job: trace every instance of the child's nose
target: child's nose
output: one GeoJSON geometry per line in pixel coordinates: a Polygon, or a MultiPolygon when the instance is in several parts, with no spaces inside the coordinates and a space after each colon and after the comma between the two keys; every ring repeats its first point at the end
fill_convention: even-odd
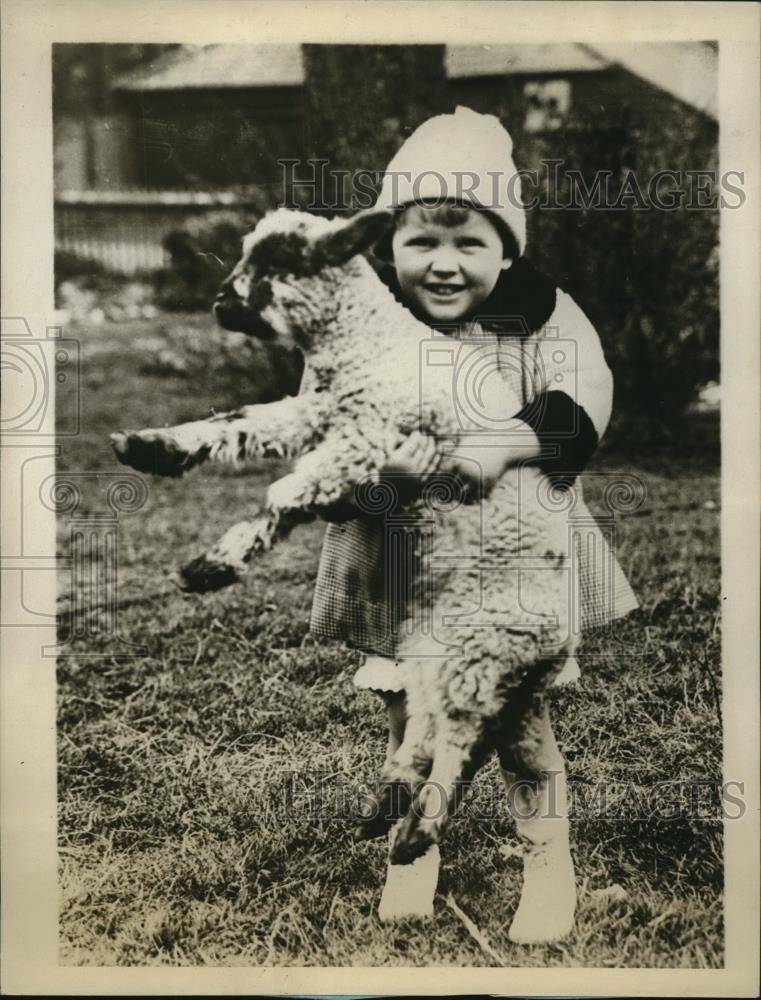
{"type": "Polygon", "coordinates": [[[431,261],[431,269],[434,274],[438,276],[452,275],[458,271],[458,263],[455,251],[449,248],[439,248],[431,261]]]}

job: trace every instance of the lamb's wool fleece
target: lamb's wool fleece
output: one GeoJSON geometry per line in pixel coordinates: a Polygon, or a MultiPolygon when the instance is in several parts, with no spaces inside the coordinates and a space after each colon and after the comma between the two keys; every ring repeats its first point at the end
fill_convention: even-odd
{"type": "MultiPolygon", "coordinates": [[[[277,308],[286,318],[306,356],[302,391],[291,404],[302,433],[296,447],[303,454],[294,471],[308,470],[315,492],[309,503],[324,506],[347,494],[347,488],[365,480],[378,481],[378,469],[413,430],[455,438],[463,431],[454,411],[452,371],[434,367],[421,372],[422,347],[431,340],[431,330],[417,320],[393,296],[363,258],[355,258],[340,268],[326,268],[313,277],[284,275],[277,280],[277,308]],[[308,448],[322,443],[318,462],[312,470],[308,448]]],[[[262,450],[260,434],[241,440],[232,424],[209,456],[223,460],[258,457],[262,450]]],[[[489,383],[487,389],[495,393],[497,387],[489,383]]]]}
{"type": "MultiPolygon", "coordinates": [[[[306,354],[305,388],[298,399],[308,404],[314,438],[332,446],[327,454],[324,445],[298,462],[295,471],[308,471],[313,492],[306,502],[320,506],[346,495],[347,483],[377,482],[379,467],[412,430],[418,429],[454,446],[462,432],[481,429],[468,423],[456,395],[461,389],[452,373],[467,368],[470,354],[484,351],[481,343],[437,337],[436,343],[458,352],[457,365],[424,365],[424,345],[431,345],[432,331],[398,302],[362,257],[356,256],[339,267],[326,267],[312,275],[284,275],[278,278],[275,308],[306,354]]],[[[568,633],[567,522],[563,508],[544,477],[532,466],[509,470],[481,503],[436,512],[454,506],[431,490],[421,508],[436,514],[435,556],[470,559],[470,568],[441,574],[437,580],[434,617],[473,611],[475,594],[484,591],[477,629],[466,622],[445,630],[449,641],[455,640],[462,653],[432,659],[432,671],[410,670],[411,675],[435,674],[452,707],[478,706],[487,715],[499,710],[496,690],[531,666],[519,658],[510,666],[511,636],[525,632],[537,638],[536,650],[562,654],[568,633]]],[[[509,419],[520,407],[496,374],[482,383],[481,411],[504,414],[504,433],[509,433],[509,419]]],[[[257,243],[271,234],[299,230],[303,215],[278,212],[264,219],[252,236],[257,243]]],[[[400,654],[405,659],[430,643],[419,637],[403,642],[400,654]]],[[[305,227],[313,238],[332,224],[309,217],[305,227]]]]}
{"type": "Polygon", "coordinates": [[[541,494],[546,483],[534,468],[510,469],[480,506],[457,509],[443,518],[436,539],[436,549],[449,544],[460,565],[466,556],[468,565],[447,571],[434,589],[432,619],[440,637],[455,645],[451,654],[436,654],[429,636],[414,635],[402,640],[400,652],[408,691],[429,711],[475,712],[489,719],[497,716],[512,688],[518,688],[537,661],[569,652],[571,643],[568,632],[567,524],[561,510],[544,507],[541,494]]]}
{"type": "Polygon", "coordinates": [[[463,507],[443,517],[434,545],[459,556],[459,567],[443,573],[434,584],[431,617],[433,632],[452,646],[449,650],[433,641],[430,628],[422,635],[419,628],[400,640],[398,656],[406,694],[408,720],[403,743],[384,768],[380,790],[367,808],[357,832],[358,837],[379,835],[392,820],[406,811],[406,818],[395,838],[393,857],[398,864],[412,861],[439,840],[461,783],[471,779],[489,751],[496,748],[505,762],[519,754],[530,778],[539,778],[543,731],[536,726],[541,717],[544,691],[576,643],[569,629],[569,572],[567,523],[561,509],[550,509],[553,498],[540,495],[547,483],[534,468],[509,469],[480,506],[463,507]],[[447,811],[440,810],[441,796],[447,804],[447,811]],[[433,819],[425,820],[426,810],[432,810],[433,819]]]}
{"type": "MultiPolygon", "coordinates": [[[[482,351],[484,345],[438,337],[438,343],[458,353],[456,365],[425,365],[423,347],[431,342],[432,332],[399,303],[355,249],[344,260],[331,258],[330,240],[342,225],[282,209],[265,218],[244,243],[244,255],[230,279],[274,332],[300,346],[307,362],[300,396],[183,426],[132,434],[120,457],[129,462],[146,442],[173,456],[175,472],[207,458],[236,460],[275,453],[299,456],[291,474],[271,486],[266,507],[273,524],[296,511],[314,514],[345,497],[353,488],[370,509],[381,485],[378,472],[410,432],[419,429],[453,449],[464,431],[474,432],[458,407],[456,373],[464,368],[468,353],[482,351]],[[266,278],[266,291],[258,285],[257,254],[264,248],[288,262],[266,278]]],[[[512,704],[516,741],[538,715],[540,694],[573,645],[568,626],[569,563],[566,517],[538,470],[527,466],[509,470],[481,502],[457,506],[430,488],[417,509],[435,520],[433,563],[442,571],[434,573],[430,609],[438,643],[426,629],[404,629],[398,655],[406,671],[409,718],[405,743],[385,771],[386,781],[423,781],[432,767],[447,794],[479,765],[512,704]]],[[[249,539],[238,525],[215,552],[237,566],[254,550],[269,545],[277,532],[253,522],[249,539]]],[[[444,818],[421,833],[414,817],[396,840],[399,857],[410,861],[440,836],[444,818]]],[[[482,382],[481,412],[503,414],[506,421],[520,409],[496,374],[482,382]]],[[[381,831],[377,825],[365,824],[368,836],[381,831]]]]}

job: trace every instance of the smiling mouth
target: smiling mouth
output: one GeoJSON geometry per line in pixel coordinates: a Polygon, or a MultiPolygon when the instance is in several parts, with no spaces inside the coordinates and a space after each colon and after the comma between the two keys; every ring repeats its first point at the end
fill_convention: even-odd
{"type": "Polygon", "coordinates": [[[466,286],[462,285],[456,285],[444,283],[428,283],[424,286],[429,293],[438,297],[447,298],[451,298],[464,291],[466,286]]]}

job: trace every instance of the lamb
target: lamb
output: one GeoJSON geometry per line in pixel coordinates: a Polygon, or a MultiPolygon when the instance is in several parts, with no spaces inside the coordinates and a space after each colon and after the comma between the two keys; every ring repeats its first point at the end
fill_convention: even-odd
{"type": "MultiPolygon", "coordinates": [[[[464,485],[455,477],[430,483],[416,506],[434,524],[427,620],[403,624],[398,657],[405,670],[408,718],[404,740],[383,771],[379,793],[358,816],[357,838],[378,836],[397,823],[391,855],[393,863],[409,864],[439,840],[461,792],[493,748],[515,781],[512,787],[519,834],[524,844],[524,884],[509,936],[520,943],[561,938],[572,926],[577,894],[569,841],[563,761],[551,730],[545,690],[575,646],[568,611],[570,560],[564,511],[546,495],[547,480],[529,465],[508,471],[480,503],[465,503],[464,485]]],[[[455,454],[459,437],[469,428],[454,397],[451,366],[420,364],[432,332],[396,301],[361,255],[390,225],[387,213],[366,212],[345,223],[279,209],[265,217],[243,241],[243,256],[221,288],[213,308],[222,326],[299,347],[305,355],[305,375],[299,395],[182,425],[111,435],[117,458],[139,470],[175,476],[206,460],[239,461],[273,454],[297,459],[290,473],[269,486],[263,511],[255,520],[232,527],[214,549],[184,568],[185,584],[200,590],[232,581],[254,554],[267,549],[299,523],[339,506],[353,492],[359,507],[398,502],[377,472],[413,428],[435,436],[441,448],[455,454]]],[[[520,407],[493,378],[479,385],[484,412],[504,414],[503,431],[520,407]]],[[[483,359],[483,343],[440,340],[472,366],[483,359]]]]}

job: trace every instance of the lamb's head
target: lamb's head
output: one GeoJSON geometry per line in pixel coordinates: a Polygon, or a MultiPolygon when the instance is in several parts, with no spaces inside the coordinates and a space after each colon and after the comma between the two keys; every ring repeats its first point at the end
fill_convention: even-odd
{"type": "Polygon", "coordinates": [[[265,216],[243,240],[242,257],[221,287],[214,303],[214,311],[220,326],[266,340],[277,340],[285,345],[308,349],[313,328],[318,323],[323,327],[332,318],[329,310],[337,308],[337,293],[342,271],[350,271],[349,262],[379,239],[391,226],[391,215],[384,211],[363,212],[349,219],[327,219],[302,212],[279,209],[265,216]]]}

